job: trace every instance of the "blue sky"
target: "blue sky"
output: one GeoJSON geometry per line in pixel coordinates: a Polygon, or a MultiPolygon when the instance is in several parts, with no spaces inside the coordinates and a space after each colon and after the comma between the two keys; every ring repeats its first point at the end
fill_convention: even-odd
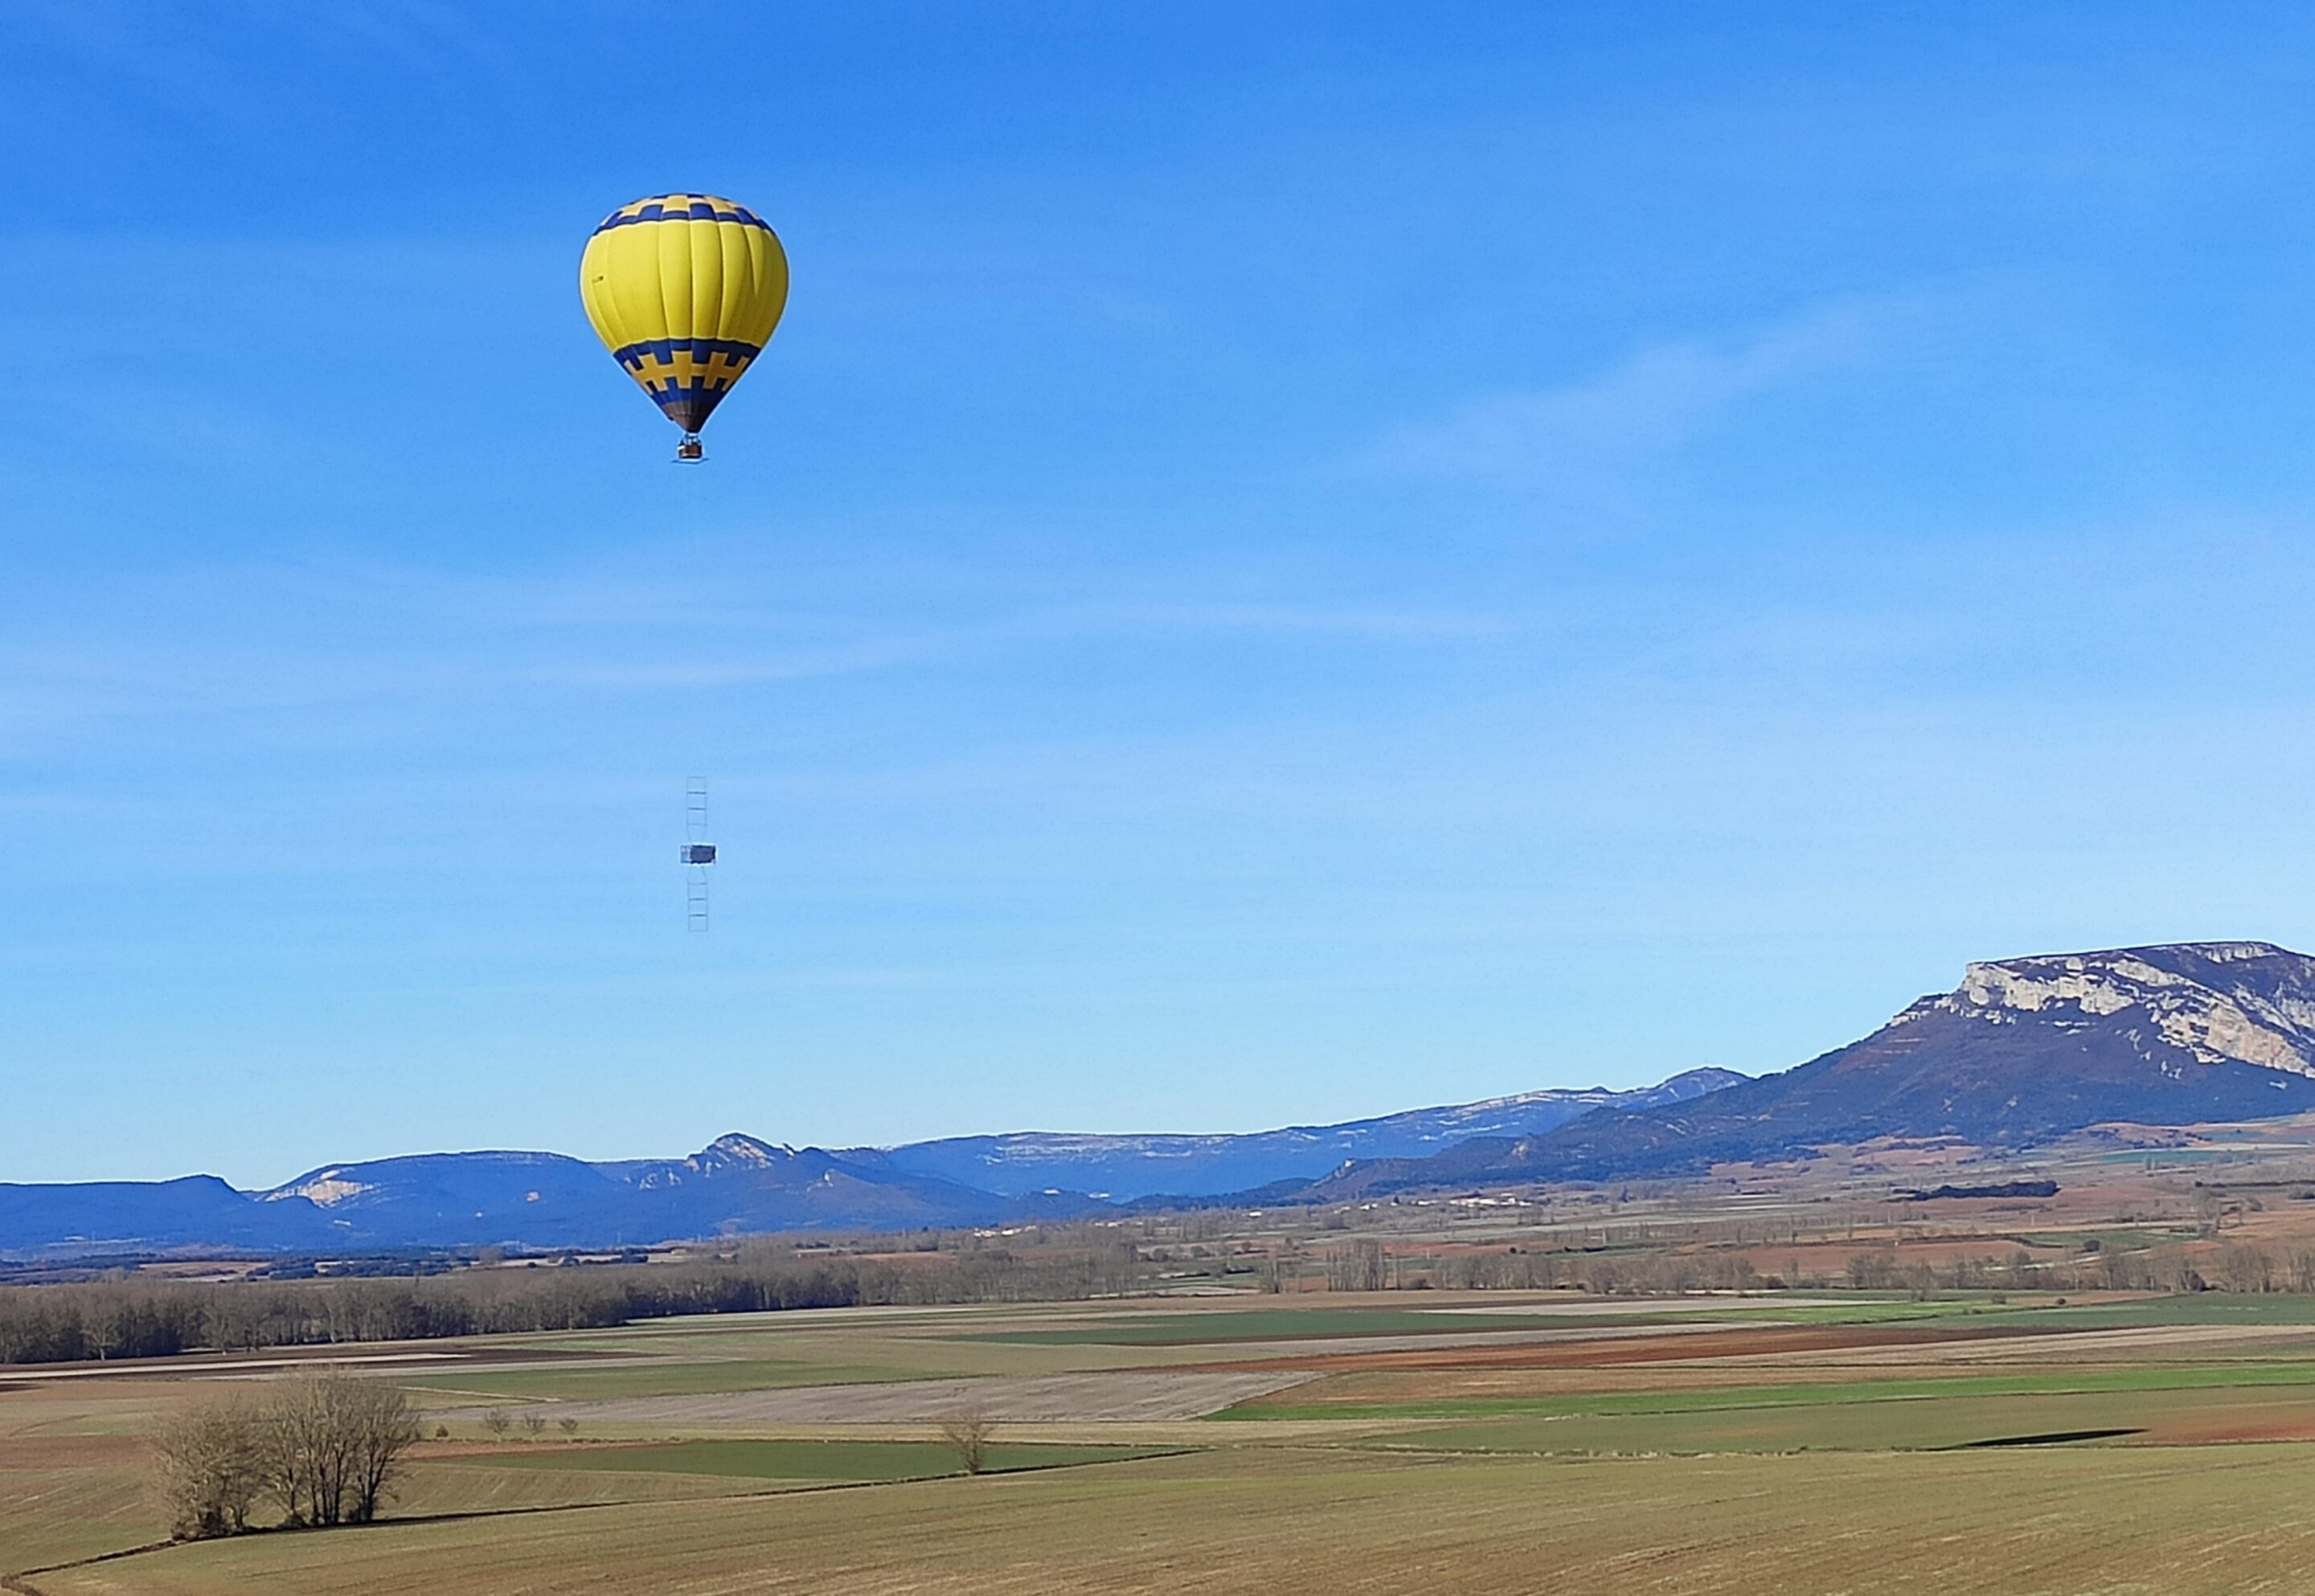
{"type": "Polygon", "coordinates": [[[1696,1065],[1778,1069],[1863,1033],[1974,958],[2196,936],[2314,944],[2315,21],[2301,9],[2125,5],[169,6],[13,4],[0,31],[0,325],[19,368],[0,414],[0,1180],[220,1175],[267,1184],[319,1162],[457,1146],[675,1154],[727,1130],[832,1146],[994,1129],[1257,1129],[1557,1085],[1633,1084],[1696,1065]],[[787,323],[683,472],[669,430],[592,341],[574,291],[585,233],[622,201],[680,187],[727,193],[774,221],[794,268],[787,323]],[[720,843],[714,932],[687,937],[674,853],[690,775],[709,779],[720,843]]]}

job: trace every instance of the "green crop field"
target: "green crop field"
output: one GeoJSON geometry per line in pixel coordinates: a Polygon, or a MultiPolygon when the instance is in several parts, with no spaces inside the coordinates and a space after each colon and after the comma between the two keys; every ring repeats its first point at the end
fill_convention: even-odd
{"type": "Polygon", "coordinates": [[[2030,1308],[1983,1308],[1979,1311],[1999,1323],[2007,1317],[2054,1327],[2117,1328],[2133,1326],[2297,1326],[2315,1325],[2315,1298],[2279,1294],[2241,1296],[2219,1292],[2171,1294],[2112,1302],[2071,1302],[2030,1308]]]}
{"type": "Polygon", "coordinates": [[[2200,1391],[2228,1388],[2315,1388],[2315,1360],[2305,1362],[2068,1368],[1991,1376],[1958,1373],[1935,1379],[1859,1379],[1850,1382],[1646,1391],[1597,1391],[1557,1395],[1408,1401],[1369,1400],[1312,1401],[1310,1388],[1299,1388],[1284,1397],[1255,1399],[1209,1416],[1209,1420],[1405,1419],[1512,1414],[1554,1418],[1630,1415],[1908,1402],[1951,1403],[1963,1398],[2047,1396],[2166,1391],[2200,1391]]]}
{"type": "Polygon", "coordinates": [[[1821,1400],[1803,1405],[1726,1405],[1655,1412],[1510,1417],[1393,1432],[1361,1444],[1404,1450],[1605,1456],[1694,1455],[1738,1452],[1899,1451],[2023,1444],[2120,1444],[2158,1436],[2182,1418],[2227,1419],[2263,1426],[2289,1416],[2315,1430],[2315,1391],[2281,1407],[2266,1394],[2163,1391],[1944,1397],[1933,1400],[1821,1400]]]}

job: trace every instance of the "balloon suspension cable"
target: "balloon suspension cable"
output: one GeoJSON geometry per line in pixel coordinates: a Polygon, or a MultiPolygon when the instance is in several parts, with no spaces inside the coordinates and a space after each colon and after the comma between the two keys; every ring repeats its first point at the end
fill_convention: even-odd
{"type": "Polygon", "coordinates": [[[686,431],[679,444],[676,457],[678,463],[696,463],[704,460],[704,448],[698,433],[695,431],[686,431]]]}

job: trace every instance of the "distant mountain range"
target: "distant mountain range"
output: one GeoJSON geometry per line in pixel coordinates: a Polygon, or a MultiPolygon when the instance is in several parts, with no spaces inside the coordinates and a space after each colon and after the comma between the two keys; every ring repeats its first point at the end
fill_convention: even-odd
{"type": "Polygon", "coordinates": [[[1698,1102],[1645,1106],[1626,1115],[1589,1115],[1539,1136],[1467,1143],[1417,1164],[1365,1166],[1338,1172],[1302,1193],[1305,1201],[1453,1183],[1614,1178],[1701,1171],[1716,1163],[1776,1159],[1881,1136],[1949,1136],[1992,1148],[2022,1148],[2093,1124],[2115,1122],[2166,1126],[2284,1116],[2315,1109],[2315,960],[2264,942],[2169,944],[1973,963],[1956,991],[1921,998],[1870,1036],[1785,1072],[1760,1077],[1698,1102]]]}
{"type": "Polygon", "coordinates": [[[269,1191],[243,1193],[208,1175],[160,1183],[0,1184],[0,1258],[54,1258],[231,1250],[295,1255],[510,1246],[546,1248],[631,1246],[726,1234],[956,1227],[1106,1211],[1169,1195],[1195,1200],[1254,1187],[1297,1187],[1356,1159],[1423,1157],[1476,1137],[1532,1137],[1597,1110],[1619,1111],[1688,1102],[1746,1077],[1707,1068],[1636,1091],[1550,1090],[1344,1123],[1240,1135],[1103,1136],[1032,1132],[931,1141],[889,1149],[794,1149],[734,1132],[687,1158],[590,1162],[546,1152],[495,1151],[419,1155],[317,1168],[269,1191]]]}
{"type": "Polygon", "coordinates": [[[1207,1196],[1240,1193],[1289,1180],[1313,1178],[1352,1160],[1426,1157],[1477,1137],[1535,1137],[1602,1108],[1622,1111],[1688,1103],[1746,1079],[1734,1071],[1708,1068],[1685,1071],[1651,1087],[1632,1090],[1543,1090],[1465,1104],[1417,1110],[1334,1125],[1290,1128],[1254,1134],[1108,1136],[1028,1132],[941,1139],[897,1148],[883,1156],[892,1167],[1013,1197],[1055,1190],[1074,1190],[1122,1201],[1158,1195],[1207,1196]]]}
{"type": "Polygon", "coordinates": [[[1723,1069],[1691,1070],[1643,1091],[1549,1091],[1338,1124],[1239,1135],[1076,1136],[1032,1132],[943,1139],[888,1149],[800,1150],[729,1134],[689,1158],[596,1163],[529,1151],[439,1154],[324,1166],[269,1192],[244,1193],[213,1179],[0,1187],[0,1259],[226,1251],[323,1255],[509,1245],[537,1248],[625,1246],[733,1233],[967,1226],[1190,1203],[1317,1203],[1416,1189],[1693,1173],[1720,1163],[1782,1159],[1882,1136],[1951,1136],[1996,1149],[2025,1148],[2101,1122],[2172,1126],[2315,1111],[2315,960],[2263,942],[2172,944],[1974,963],[1956,990],[1920,999],[1872,1035],[1785,1072],[1751,1079],[1723,1069]]]}

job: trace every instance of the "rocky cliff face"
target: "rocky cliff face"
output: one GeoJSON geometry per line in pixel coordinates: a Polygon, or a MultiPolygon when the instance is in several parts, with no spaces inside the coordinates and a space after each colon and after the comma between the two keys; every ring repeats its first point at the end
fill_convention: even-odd
{"type": "Polygon", "coordinates": [[[2173,1125],[2277,1116],[2315,1109],[2315,959],[2266,943],[2226,942],[2159,945],[1974,963],[1956,990],[1919,999],[1875,1034],[1796,1068],[1689,1103],[1586,1118],[1521,1143],[1494,1168],[1499,1177],[1599,1177],[1699,1168],[1715,1162],[1778,1157],[1880,1136],[1952,1136],[1990,1146],[2023,1147],[2105,1121],[2173,1125]]]}
{"type": "Polygon", "coordinates": [[[2235,942],[2168,945],[1971,963],[1957,991],[1922,999],[1892,1022],[1901,1025],[1929,1013],[1947,1013],[1993,1024],[2017,1024],[2030,1017],[2061,1029],[2090,1029],[2097,1021],[2127,1017],[2134,1039],[2186,1054],[2204,1066],[2231,1061],[2315,1077],[2315,961],[2265,942],[2235,942]]]}

